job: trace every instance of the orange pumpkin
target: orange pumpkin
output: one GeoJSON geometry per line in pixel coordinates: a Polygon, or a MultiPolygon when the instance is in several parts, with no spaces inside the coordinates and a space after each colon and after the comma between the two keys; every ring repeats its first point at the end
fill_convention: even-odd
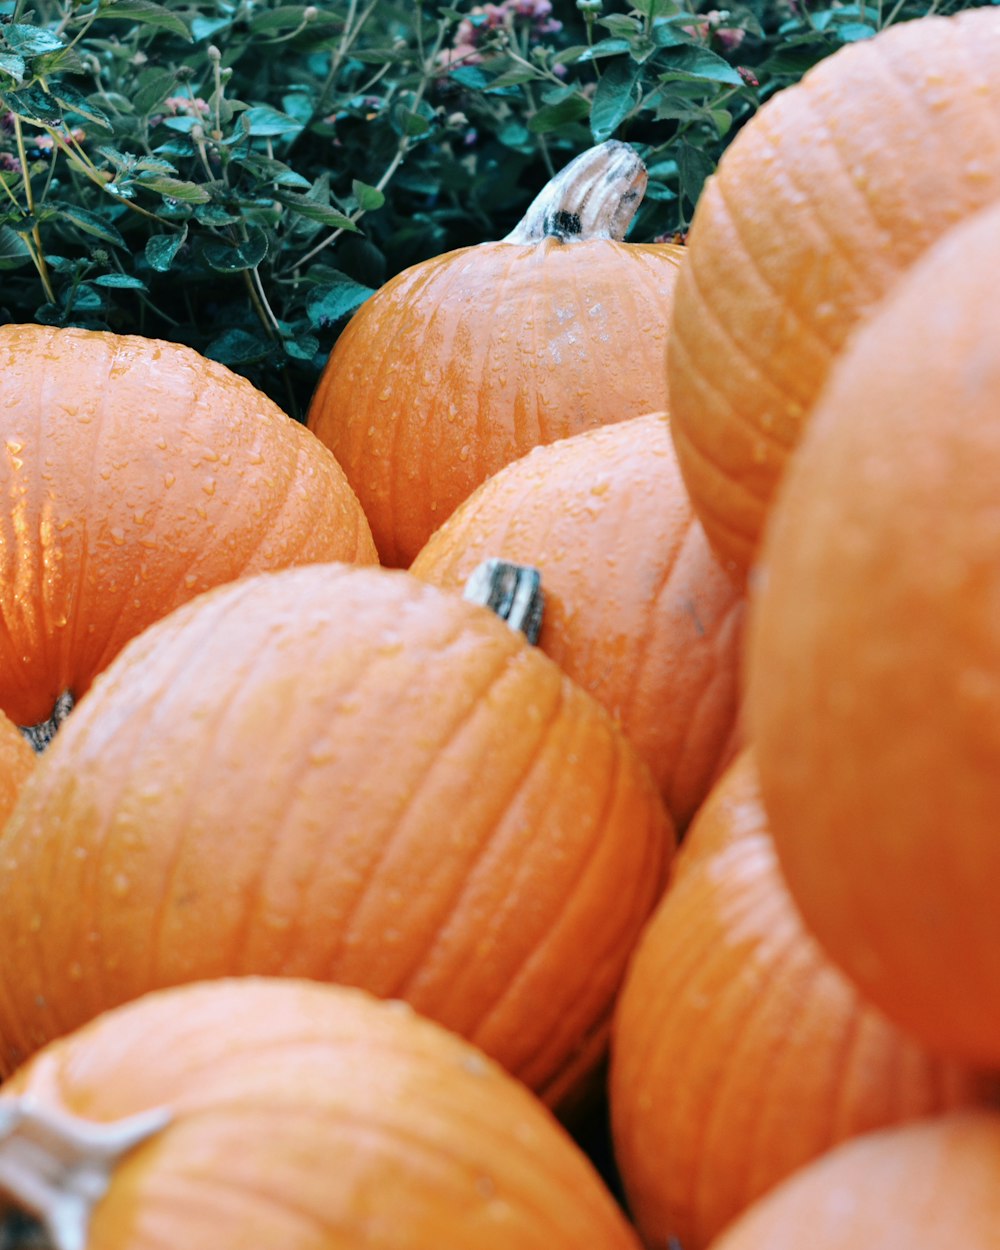
{"type": "Polygon", "coordinates": [[[700,1250],[758,1196],[842,1140],[879,1127],[968,1104],[998,1099],[1000,1082],[932,1056],[867,1004],[806,932],[779,875],[751,755],[745,751],[730,768],[700,810],[675,861],[672,880],[635,953],[615,1016],[609,1085],[615,1154],[634,1217],[649,1250],[667,1250],[673,1236],[687,1250],[700,1250]]]}
{"type": "Polygon", "coordinates": [[[383,997],[398,997],[472,1040],[554,1103],[582,1079],[604,1052],[612,1003],[638,932],[662,888],[672,844],[671,824],[647,769],[603,708],[490,611],[398,572],[314,564],[250,578],[205,594],[133,639],[73,712],[25,786],[0,844],[0,1032],[4,1068],[105,1009],[158,987],[233,974],[293,975],[360,985],[383,997]]]}
{"type": "Polygon", "coordinates": [[[7,818],[15,803],[23,783],[33,768],[36,757],[30,745],[17,726],[0,711],[0,828],[7,818]]]}
{"type": "Polygon", "coordinates": [[[1000,75],[1000,10],[982,6],[947,17],[931,17],[886,28],[875,38],[847,45],[766,103],[732,142],[698,201],[688,240],[688,257],[679,277],[667,353],[673,431],[682,470],[711,542],[736,571],[753,563],[773,494],[830,369],[851,333],[907,270],[950,226],[1000,196],[1000,75]]]}
{"type": "Polygon", "coordinates": [[[981,1112],[964,1112],[868,1134],[841,1146],[794,1175],[732,1225],[712,1246],[712,1250],[825,1250],[857,1250],[862,1247],[898,1250],[939,1250],[943,1247],[990,1250],[997,1245],[1000,1222],[1000,1115],[981,1112]]]}
{"type": "Polygon", "coordinates": [[[885,1012],[937,1048],[985,1065],[1000,1065],[1000,916],[995,887],[1000,877],[1000,616],[1000,530],[996,496],[1000,473],[1000,358],[995,347],[1000,325],[993,275],[1000,262],[999,204],[955,228],[898,285],[838,363],[776,503],[762,565],[765,575],[754,608],[749,660],[749,712],[757,746],[762,789],[781,863],[797,904],[827,950],[885,1012]]]}
{"type": "Polygon", "coordinates": [[[481,1250],[639,1250],[636,1237],[584,1155],[531,1094],[473,1047],[398,1004],[383,1004],[359,991],[298,981],[243,978],[167,990],[111,1012],[42,1052],[0,1092],[0,1181],[12,1196],[44,1216],[57,1245],[95,1250],[242,1250],[249,1246],[295,1250],[345,1250],[359,1246],[414,1250],[471,1247],[481,1250]]]}
{"type": "Polygon", "coordinates": [[[0,680],[0,709],[25,727],[47,719],[64,691],[78,699],[127,640],[176,606],[209,587],[259,570],[320,560],[377,561],[367,522],[343,473],[327,449],[240,376],[178,344],[103,332],[32,325],[0,326],[0,369],[6,398],[0,423],[6,450],[0,466],[0,680]]]}
{"type": "Polygon", "coordinates": [[[651,413],[539,447],[487,480],[431,538],[410,567],[415,576],[455,590],[462,587],[480,561],[495,556],[538,568],[546,604],[538,645],[610,710],[648,763],[678,828],[684,827],[707,792],[735,732],[743,597],[711,553],[679,475],[665,413],[651,413]]]}
{"type": "Polygon", "coordinates": [[[673,287],[683,249],[671,244],[635,244],[622,241],[648,181],[644,166],[630,145],[612,140],[576,157],[539,195],[518,227],[503,240],[456,250],[414,265],[388,282],[358,310],[336,342],[309,409],[308,425],[335,453],[365,507],[383,564],[407,566],[434,531],[482,480],[538,444],[667,406],[663,355],[673,287]]]}

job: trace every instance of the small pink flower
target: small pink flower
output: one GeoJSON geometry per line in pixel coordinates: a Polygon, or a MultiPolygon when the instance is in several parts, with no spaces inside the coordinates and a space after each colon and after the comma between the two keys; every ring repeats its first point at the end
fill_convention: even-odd
{"type": "Polygon", "coordinates": [[[743,66],[737,66],[736,69],[742,80],[749,86],[756,87],[760,85],[758,79],[750,68],[743,66]]]}
{"type": "Polygon", "coordinates": [[[207,101],[199,97],[194,98],[187,96],[170,96],[164,102],[164,107],[170,115],[207,116],[210,111],[210,106],[207,101]]]}

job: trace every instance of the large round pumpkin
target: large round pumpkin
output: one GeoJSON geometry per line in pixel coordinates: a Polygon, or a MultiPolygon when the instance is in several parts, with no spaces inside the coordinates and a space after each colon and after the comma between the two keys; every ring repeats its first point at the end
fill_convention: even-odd
{"type": "Polygon", "coordinates": [[[497,557],[538,568],[546,603],[538,645],[612,712],[650,767],[678,828],[685,826],[706,794],[735,734],[744,597],[718,563],[695,516],[678,470],[665,413],[651,413],[539,447],[491,477],[436,531],[410,567],[416,577],[459,590],[482,560],[497,557]]]}
{"type": "Polygon", "coordinates": [[[634,1218],[650,1250],[667,1250],[673,1237],[687,1250],[700,1250],[757,1197],[841,1141],[882,1126],[1000,1097],[1000,1081],[931,1055],[866,1003],[805,929],[779,874],[749,751],[729,769],[699,811],[674,862],[671,883],[636,949],[615,1015],[610,1090],[615,1153],[634,1218]]]}
{"type": "Polygon", "coordinates": [[[967,1111],[876,1132],[846,1143],[795,1174],[741,1217],[712,1246],[712,1250],[851,1250],[865,1247],[882,1250],[940,1250],[943,1246],[975,1250],[994,1250],[1000,1227],[1000,1114],[967,1111]]]}
{"type": "Polygon", "coordinates": [[[399,997],[474,1041],[554,1103],[595,1064],[605,1047],[612,1004],[637,933],[661,891],[673,840],[669,820],[648,770],[603,707],[490,611],[395,571],[314,565],[250,578],[207,593],[135,638],[72,713],[26,784],[0,845],[0,1034],[4,1067],[106,1008],[164,985],[233,974],[293,975],[356,984],[384,997],[399,997]]]}
{"type": "Polygon", "coordinates": [[[1000,260],[1000,204],[955,228],[897,287],[839,362],[779,495],[766,542],[750,647],[750,713],[762,786],[783,871],[804,917],[832,955],[885,1012],[942,1050],[990,1065],[1000,1064],[1000,836],[1000,512],[996,495],[1000,473],[1000,314],[993,277],[1000,260]]]}
{"type": "Polygon", "coordinates": [[[377,561],[363,510],[332,454],[246,380],[182,345],[132,336],[28,324],[0,326],[0,370],[5,398],[0,425],[5,451],[0,464],[0,709],[25,727],[48,719],[65,691],[77,698],[130,637],[200,591],[255,571],[320,560],[377,561]]]}
{"type": "Polygon", "coordinates": [[[335,453],[365,507],[383,564],[407,566],[432,533],[481,481],[534,446],[592,427],[664,408],[667,401],[663,356],[674,281],[683,250],[672,244],[638,244],[622,242],[646,185],[646,169],[630,145],[610,140],[575,159],[540,194],[519,226],[503,240],[455,250],[413,266],[389,281],[359,309],[336,342],[311,404],[307,424],[335,453]]]}
{"type": "Polygon", "coordinates": [[[245,977],[155,993],[110,1013],[38,1054],[0,1093],[0,1186],[44,1217],[59,1247],[93,1250],[279,1250],[579,1250],[638,1250],[637,1239],[585,1156],[530,1093],[470,1045],[398,1004],[383,1004],[355,989],[245,977]]]}
{"type": "Polygon", "coordinates": [[[1000,10],[981,6],[950,16],[905,22],[840,50],[769,101],[743,128],[706,184],[692,220],[687,259],[679,277],[667,355],[673,433],[688,487],[714,546],[739,571],[752,563],[773,493],[830,368],[852,331],[910,266],[954,223],[1000,196],[1000,74],[1000,10]]]}

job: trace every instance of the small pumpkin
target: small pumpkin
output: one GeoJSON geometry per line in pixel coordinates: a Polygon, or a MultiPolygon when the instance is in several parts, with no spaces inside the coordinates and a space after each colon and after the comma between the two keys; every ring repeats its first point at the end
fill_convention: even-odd
{"type": "Polygon", "coordinates": [[[713,545],[739,576],[753,564],[775,491],[831,367],[852,333],[907,270],[950,227],[1000,196],[1000,78],[994,70],[1000,57],[1000,11],[989,6],[892,25],[873,38],[846,45],[766,103],[731,143],[699,198],[688,237],[688,258],[679,275],[666,356],[673,434],[691,495],[713,545]]]}
{"type": "Polygon", "coordinates": [[[988,1250],[996,1245],[1000,1218],[1000,1114],[966,1111],[873,1132],[842,1145],[795,1174],[738,1219],[712,1245],[712,1250],[802,1250],[856,1250],[860,1247],[878,1247],[887,1250],[940,1250],[943,1246],[988,1250]]]}
{"type": "Polygon", "coordinates": [[[1000,319],[993,276],[1000,263],[1000,203],[956,226],[910,271],[856,335],[835,369],[777,499],[762,559],[763,579],[754,603],[750,633],[748,711],[777,851],[796,904],[828,952],[883,1010],[935,1048],[978,1063],[1000,1066],[1000,915],[995,888],[1000,876],[1000,615],[1000,526],[996,495],[1000,474],[1000,319]]]}
{"type": "Polygon", "coordinates": [[[673,286],[684,249],[669,243],[634,244],[623,241],[648,180],[644,165],[632,146],[613,139],[576,157],[542,190],[519,225],[504,239],[455,250],[416,264],[390,280],[357,311],[334,345],[309,409],[308,427],[333,450],[362,502],[383,564],[407,567],[432,533],[479,483],[533,446],[667,406],[663,356],[673,286]]]}
{"type": "Polygon", "coordinates": [[[572,677],[610,710],[651,768],[678,829],[685,828],[730,750],[736,728],[744,598],[715,557],[695,516],[678,470],[665,413],[659,412],[598,428],[534,449],[484,482],[432,536],[410,567],[414,576],[453,590],[461,589],[479,562],[493,555],[538,568],[544,589],[545,611],[538,643],[572,677]]]}
{"type": "MultiPolygon", "coordinates": [[[[687,1250],[702,1250],[741,1211],[792,1173],[846,1139],[880,1127],[1000,1098],[1000,1080],[933,1056],[867,1004],[806,931],[779,874],[751,753],[744,751],[701,807],[673,864],[671,883],[636,949],[615,1014],[610,1075],[610,1098],[615,1154],[633,1215],[649,1250],[667,1250],[674,1238],[687,1250]]],[[[884,1244],[858,1239],[856,1246],[884,1244]]]]}
{"type": "Polygon", "coordinates": [[[377,557],[361,506],[330,451],[245,379],[183,345],[102,331],[10,323],[0,327],[0,371],[6,396],[0,423],[5,452],[0,463],[0,709],[23,727],[48,721],[64,692],[78,699],[129,638],[198,592],[245,574],[291,564],[332,560],[374,563],[377,557]]]}
{"type": "Polygon", "coordinates": [[[287,975],[359,985],[383,997],[401,998],[480,1046],[555,1105],[585,1079],[605,1051],[612,1004],[637,934],[661,891],[674,841],[670,820],[647,769],[603,707],[490,611],[397,571],[318,564],[251,577],[203,594],[134,638],[75,709],[24,786],[0,844],[0,1061],[8,1072],[26,1055],[102,1011],[155,988],[226,975],[287,975]]]}
{"type": "Polygon", "coordinates": [[[43,1218],[58,1250],[242,1250],[249,1246],[297,1250],[441,1250],[445,1246],[495,1250],[639,1250],[636,1237],[586,1157],[532,1095],[476,1049],[398,1003],[384,1004],[357,990],[297,981],[246,978],[193,985],[154,994],[111,1012],[38,1054],[0,1092],[0,1187],[43,1218]]]}

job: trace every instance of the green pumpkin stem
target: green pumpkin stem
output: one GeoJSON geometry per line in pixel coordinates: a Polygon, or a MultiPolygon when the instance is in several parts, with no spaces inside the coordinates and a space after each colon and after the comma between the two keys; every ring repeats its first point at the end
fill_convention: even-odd
{"type": "Polygon", "coordinates": [[[569,242],[593,239],[623,240],[642,199],[648,180],[647,170],[632,145],[616,140],[609,140],[580,154],[551,179],[531,204],[520,223],[505,237],[504,242],[526,244],[538,242],[547,237],[569,242]]]}
{"type": "Polygon", "coordinates": [[[63,723],[76,703],[70,691],[65,691],[57,699],[54,705],[52,715],[46,720],[30,726],[21,726],[20,730],[36,753],[41,753],[54,737],[59,727],[63,723]]]}
{"type": "Polygon", "coordinates": [[[531,644],[536,644],[541,629],[544,604],[540,572],[535,568],[494,558],[483,562],[475,568],[465,584],[463,598],[489,608],[513,629],[522,632],[531,644]]]}
{"type": "Polygon", "coordinates": [[[160,1108],[106,1124],[93,1122],[50,1107],[44,1107],[28,1096],[8,1098],[0,1102],[0,1188],[17,1204],[38,1217],[56,1250],[86,1250],[91,1213],[109,1186],[115,1166],[124,1155],[165,1127],[170,1115],[160,1108]]]}

